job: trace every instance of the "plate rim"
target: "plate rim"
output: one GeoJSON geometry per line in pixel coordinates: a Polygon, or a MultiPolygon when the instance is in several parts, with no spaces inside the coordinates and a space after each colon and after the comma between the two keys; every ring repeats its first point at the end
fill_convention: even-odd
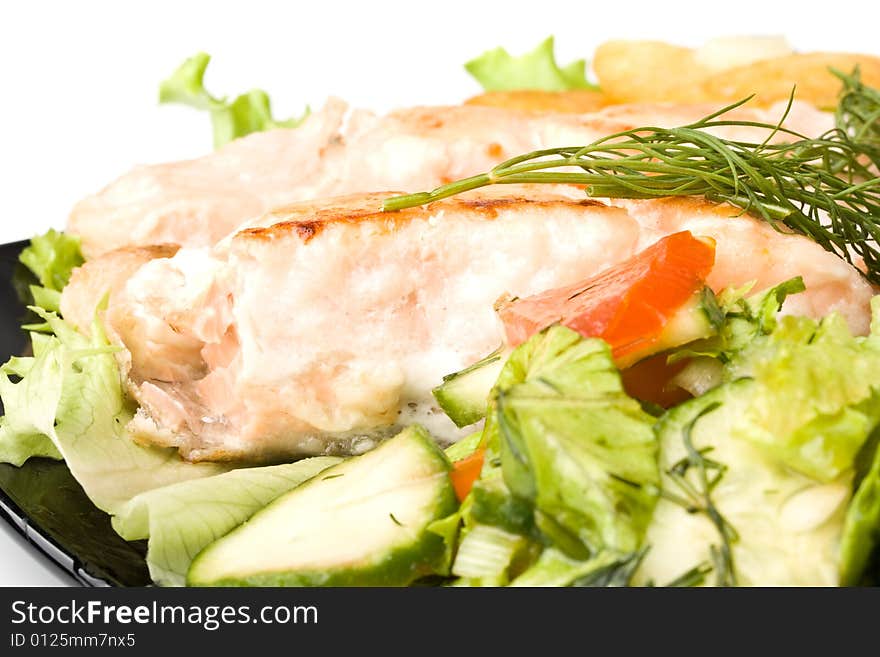
{"type": "MultiPolygon", "coordinates": [[[[25,544],[32,547],[31,554],[36,553],[43,561],[51,564],[62,572],[76,584],[86,587],[110,587],[116,585],[103,578],[89,573],[72,552],[68,551],[39,524],[31,520],[27,513],[18,505],[4,488],[0,485],[0,516],[17,535],[24,539],[25,544]]],[[[29,238],[0,244],[0,249],[3,253],[20,252],[30,244],[29,238]]]]}
{"type": "Polygon", "coordinates": [[[41,556],[44,563],[48,561],[72,580],[76,584],[85,587],[111,587],[115,585],[102,578],[92,575],[85,570],[84,566],[40,525],[31,521],[30,517],[22,510],[4,489],[0,486],[0,516],[19,536],[23,538],[26,544],[35,548],[31,553],[35,552],[41,556]]]}

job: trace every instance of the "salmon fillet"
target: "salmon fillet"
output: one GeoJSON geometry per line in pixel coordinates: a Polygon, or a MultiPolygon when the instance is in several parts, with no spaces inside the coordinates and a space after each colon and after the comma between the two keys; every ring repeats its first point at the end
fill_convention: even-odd
{"type": "MultiPolygon", "coordinates": [[[[719,108],[708,105],[673,105],[651,104],[611,106],[593,114],[539,114],[484,106],[419,107],[400,110],[380,117],[362,110],[351,111],[342,101],[333,100],[296,130],[284,129],[252,134],[196,160],[139,167],[76,205],[69,219],[68,232],[80,235],[86,258],[124,246],[173,243],[185,246],[211,246],[237,228],[242,222],[279,206],[296,201],[388,189],[419,191],[488,170],[502,160],[542,148],[582,145],[612,133],[645,125],[675,126],[690,123],[719,108]]],[[[808,106],[796,103],[785,125],[815,136],[832,127],[831,117],[808,106]]],[[[767,110],[742,108],[730,113],[730,118],[775,123],[784,110],[779,106],[767,110]]],[[[752,128],[730,127],[715,130],[720,136],[745,140],[764,140],[766,132],[752,128]]]]}
{"type": "MultiPolygon", "coordinates": [[[[246,459],[267,460],[295,455],[360,451],[397,426],[417,422],[425,424],[439,440],[452,441],[462,435],[434,405],[431,391],[442,379],[495,349],[503,341],[503,329],[492,306],[501,295],[525,296],[576,282],[624,260],[668,234],[684,230],[716,239],[716,263],[709,280],[715,290],[756,280],[759,288],[802,274],[808,291],[787,301],[785,310],[820,317],[837,309],[857,332],[866,332],[871,288],[855,269],[806,238],[782,233],[729,207],[692,199],[629,202],[615,206],[583,198],[577,188],[506,188],[483,190],[392,214],[378,211],[386,194],[367,194],[291,205],[256,219],[212,248],[187,248],[144,264],[113,294],[105,317],[115,339],[127,349],[123,361],[130,388],[141,407],[130,428],[139,441],[175,447],[190,460],[246,459]]],[[[98,297],[109,254],[87,262],[63,293],[62,310],[67,319],[84,326],[93,313],[79,300],[98,297]]]]}

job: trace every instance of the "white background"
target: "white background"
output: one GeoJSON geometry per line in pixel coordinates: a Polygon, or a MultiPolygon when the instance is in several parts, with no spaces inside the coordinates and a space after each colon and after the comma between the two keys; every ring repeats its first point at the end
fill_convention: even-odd
{"type": "MultiPolygon", "coordinates": [[[[839,50],[880,53],[880,6],[875,0],[834,3],[745,0],[725,3],[621,0],[605,2],[549,0],[524,2],[480,0],[423,3],[372,0],[361,2],[169,1],[133,2],[125,1],[9,2],[0,2],[0,243],[29,237],[52,226],[62,228],[71,205],[79,198],[98,189],[136,164],[195,156],[211,149],[209,118],[187,108],[156,105],[157,84],[185,58],[201,49],[214,55],[205,80],[210,92],[222,97],[260,86],[271,93],[278,118],[299,113],[306,103],[318,109],[329,94],[341,96],[353,104],[382,110],[399,105],[456,103],[480,90],[460,65],[489,48],[504,44],[513,54],[529,50],[545,37],[555,33],[560,62],[589,56],[596,45],[609,38],[654,38],[695,46],[716,35],[784,34],[798,50],[839,50]]],[[[0,531],[0,585],[43,585],[69,583],[3,527],[0,531]]]]}

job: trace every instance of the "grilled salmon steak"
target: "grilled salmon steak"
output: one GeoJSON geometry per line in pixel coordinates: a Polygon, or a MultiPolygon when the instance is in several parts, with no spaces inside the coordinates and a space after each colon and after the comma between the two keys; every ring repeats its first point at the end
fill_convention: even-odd
{"type": "Polygon", "coordinates": [[[295,455],[362,450],[398,425],[421,422],[440,439],[455,440],[460,432],[434,405],[431,390],[446,374],[459,370],[495,349],[504,339],[504,328],[493,306],[504,295],[524,297],[574,284],[622,262],[667,236],[683,231],[715,241],[715,262],[706,280],[715,290],[756,280],[756,290],[801,274],[808,290],[787,300],[785,311],[819,317],[838,310],[856,332],[866,332],[871,288],[855,269],[807,238],[782,233],[734,208],[693,199],[642,201],[613,205],[585,199],[577,188],[505,188],[476,192],[395,213],[381,213],[381,203],[390,194],[365,194],[291,205],[261,216],[211,248],[124,249],[93,259],[76,271],[62,298],[63,316],[85,329],[101,296],[111,291],[105,322],[114,340],[125,347],[121,359],[129,388],[141,407],[130,428],[139,441],[175,447],[190,460],[271,459],[295,455]],[[133,275],[115,276],[120,267],[133,275]]]}
{"type": "MultiPolygon", "coordinates": [[[[138,167],[73,208],[67,231],[79,235],[87,258],[121,247],[170,243],[186,246],[211,246],[237,228],[241,223],[281,205],[303,200],[389,189],[421,190],[486,171],[501,161],[537,149],[585,144],[613,133],[645,125],[676,126],[690,123],[718,109],[710,105],[673,105],[651,104],[611,106],[593,114],[540,114],[473,105],[446,107],[418,107],[399,110],[380,117],[364,110],[350,111],[343,101],[334,100],[298,128],[256,133],[232,142],[212,154],[194,160],[138,167]]],[[[790,129],[815,136],[832,127],[832,116],[797,102],[785,122],[790,129]]],[[[729,114],[730,119],[776,123],[785,108],[780,106],[768,110],[741,108],[729,114]]],[[[765,129],[731,126],[713,129],[719,136],[761,142],[768,136],[765,129]]]]}

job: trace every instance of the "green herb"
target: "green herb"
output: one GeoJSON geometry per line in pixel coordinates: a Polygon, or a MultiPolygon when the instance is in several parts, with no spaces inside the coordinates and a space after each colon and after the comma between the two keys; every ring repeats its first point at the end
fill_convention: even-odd
{"type": "Polygon", "coordinates": [[[393,513],[389,513],[390,518],[397,526],[404,527],[404,524],[399,521],[394,515],[393,513]]]}
{"type": "Polygon", "coordinates": [[[682,437],[687,456],[674,464],[666,473],[679,489],[682,497],[664,490],[664,496],[683,507],[689,513],[701,513],[707,516],[715,527],[721,540],[721,546],[710,545],[710,555],[718,586],[736,586],[737,582],[731,546],[738,538],[736,531],[718,510],[713,501],[711,494],[724,475],[727,467],[705,456],[709,449],[697,450],[692,441],[693,429],[699,419],[717,409],[722,405],[716,402],[705,407],[682,429],[682,437]],[[696,474],[696,483],[687,475],[692,469],[696,474]]]}
{"type": "Polygon", "coordinates": [[[337,474],[329,475],[322,477],[322,480],[329,480],[337,478],[344,476],[344,473],[341,473],[337,474]]]}
{"type": "Polygon", "coordinates": [[[666,584],[665,587],[693,587],[698,586],[704,582],[707,575],[712,572],[713,566],[706,561],[695,566],[666,584]]]}
{"type": "Polygon", "coordinates": [[[648,549],[646,546],[640,550],[624,556],[610,564],[600,568],[584,576],[574,580],[570,585],[574,587],[624,587],[629,585],[633,575],[642,561],[648,549]]]}
{"type": "Polygon", "coordinates": [[[850,76],[832,68],[832,72],[844,83],[836,112],[835,121],[838,129],[853,140],[865,146],[874,165],[880,164],[880,91],[865,85],[861,82],[860,74],[858,67],[850,76]]]}
{"type": "Polygon", "coordinates": [[[435,190],[387,199],[383,210],[392,211],[425,204],[488,185],[519,183],[582,184],[589,197],[648,199],[652,198],[702,196],[714,202],[727,202],[772,224],[810,237],[824,248],[852,263],[854,255],[863,258],[868,279],[880,285],[880,180],[869,164],[878,162],[876,146],[856,139],[873,139],[875,125],[854,130],[858,120],[872,120],[880,106],[880,93],[859,84],[843,94],[846,109],[840,112],[842,127],[812,139],[783,127],[792,101],[777,124],[723,119],[724,115],[749,101],[736,102],[689,125],[676,128],[642,127],[615,133],[585,146],[544,149],[509,159],[488,172],[444,185],[435,190]],[[761,143],[726,140],[708,133],[708,129],[725,126],[764,128],[768,137],[761,143]],[[785,133],[794,140],[780,144],[769,143],[776,134],[785,133]]]}
{"type": "Polygon", "coordinates": [[[203,80],[206,69],[210,61],[210,54],[199,53],[188,59],[168,78],[160,84],[159,103],[179,103],[210,112],[212,122],[215,149],[232,140],[252,133],[281,127],[286,128],[295,128],[309,115],[310,110],[307,106],[302,116],[284,120],[273,119],[269,95],[263,90],[255,89],[240,95],[230,101],[225,98],[215,98],[204,87],[203,80]]]}

